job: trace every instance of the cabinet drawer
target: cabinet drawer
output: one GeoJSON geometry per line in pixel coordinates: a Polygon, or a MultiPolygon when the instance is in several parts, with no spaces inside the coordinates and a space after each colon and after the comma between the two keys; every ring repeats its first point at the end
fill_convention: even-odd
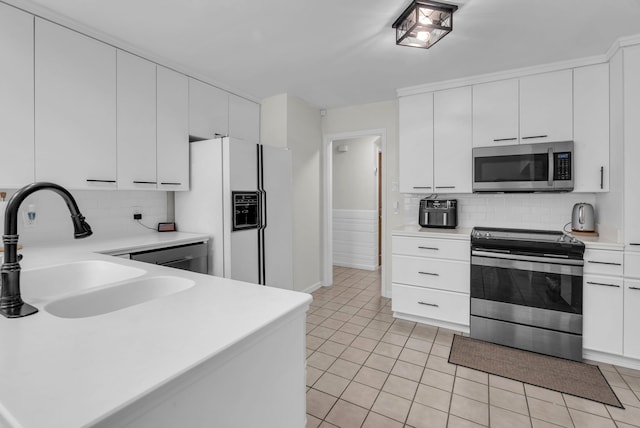
{"type": "Polygon", "coordinates": [[[411,315],[454,323],[469,326],[469,315],[470,297],[466,294],[409,286],[393,283],[392,311],[411,315]]]}
{"type": "Polygon", "coordinates": [[[636,252],[624,251],[624,275],[627,277],[640,278],[640,252],[636,252]]]}
{"type": "Polygon", "coordinates": [[[623,252],[621,251],[598,250],[586,249],[584,256],[584,274],[591,274],[622,276],[623,272],[623,252]]]}
{"type": "Polygon", "coordinates": [[[451,259],[463,261],[470,261],[470,242],[467,240],[461,240],[430,238],[409,237],[401,236],[393,236],[392,241],[393,254],[398,254],[429,257],[434,258],[451,259]]]}
{"type": "Polygon", "coordinates": [[[393,282],[423,287],[437,288],[438,289],[466,293],[470,293],[470,266],[469,262],[464,262],[407,256],[394,255],[392,258],[392,274],[393,282]]]}

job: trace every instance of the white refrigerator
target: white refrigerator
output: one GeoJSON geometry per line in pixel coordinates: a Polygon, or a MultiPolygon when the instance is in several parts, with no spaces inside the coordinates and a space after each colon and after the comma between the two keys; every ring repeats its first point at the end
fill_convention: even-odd
{"type": "Polygon", "coordinates": [[[175,218],[178,230],[185,232],[205,233],[210,234],[208,270],[212,275],[293,290],[292,213],[292,159],[290,150],[256,144],[225,137],[190,143],[190,192],[175,192],[175,218]]]}

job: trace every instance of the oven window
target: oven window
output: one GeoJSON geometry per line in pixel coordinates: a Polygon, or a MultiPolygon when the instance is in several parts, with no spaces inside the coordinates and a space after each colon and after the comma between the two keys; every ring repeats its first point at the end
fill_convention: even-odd
{"type": "Polygon", "coordinates": [[[564,312],[582,314],[582,276],[505,268],[489,266],[471,265],[471,297],[481,299],[564,312]]]}
{"type": "Polygon", "coordinates": [[[496,156],[478,157],[474,158],[475,175],[474,182],[513,182],[548,181],[549,164],[548,154],[529,154],[502,156],[496,156]]]}

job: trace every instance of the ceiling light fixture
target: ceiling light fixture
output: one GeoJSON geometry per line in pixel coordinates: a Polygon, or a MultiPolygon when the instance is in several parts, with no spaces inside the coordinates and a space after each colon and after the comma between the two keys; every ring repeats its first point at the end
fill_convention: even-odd
{"type": "Polygon", "coordinates": [[[452,31],[452,27],[453,13],[458,9],[458,5],[452,5],[434,1],[418,0],[413,0],[391,27],[396,28],[396,44],[404,46],[424,48],[428,49],[450,32],[452,31]]]}

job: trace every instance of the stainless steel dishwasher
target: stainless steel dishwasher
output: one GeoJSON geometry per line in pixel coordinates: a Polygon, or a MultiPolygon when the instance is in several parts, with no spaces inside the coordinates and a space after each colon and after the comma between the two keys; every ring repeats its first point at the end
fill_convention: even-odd
{"type": "Polygon", "coordinates": [[[206,274],[208,270],[207,261],[208,250],[205,242],[186,244],[182,245],[162,248],[130,253],[130,259],[185,270],[206,274]]]}

